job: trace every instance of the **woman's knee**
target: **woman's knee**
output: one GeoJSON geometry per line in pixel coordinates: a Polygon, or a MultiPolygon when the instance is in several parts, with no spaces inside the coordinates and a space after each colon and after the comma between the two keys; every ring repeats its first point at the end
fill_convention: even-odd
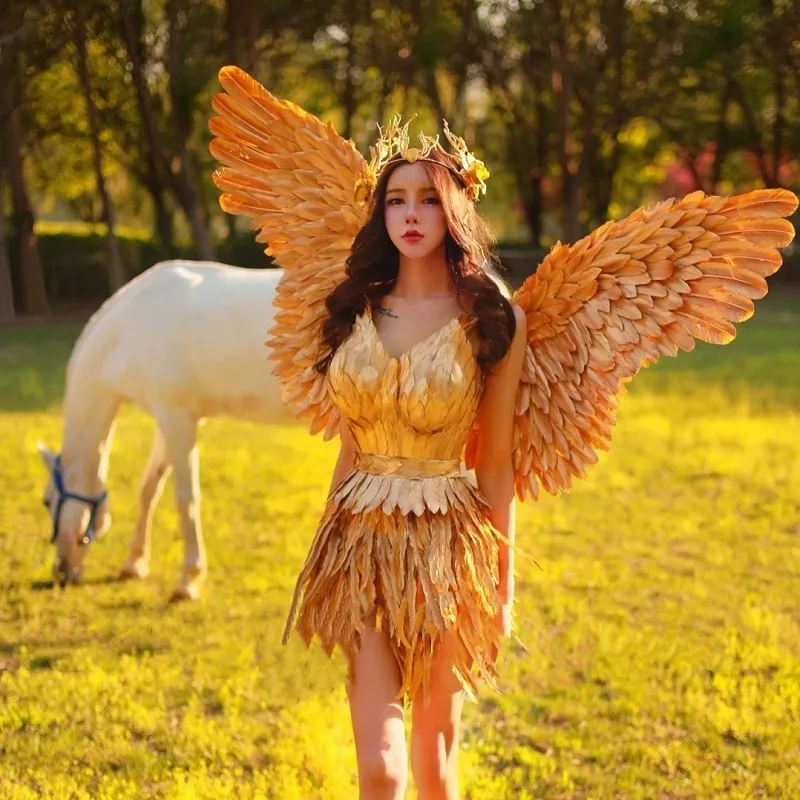
{"type": "Polygon", "coordinates": [[[405,791],[408,778],[407,760],[404,742],[402,746],[392,746],[368,753],[359,753],[359,762],[358,766],[360,791],[367,797],[378,799],[401,797],[405,791]]]}

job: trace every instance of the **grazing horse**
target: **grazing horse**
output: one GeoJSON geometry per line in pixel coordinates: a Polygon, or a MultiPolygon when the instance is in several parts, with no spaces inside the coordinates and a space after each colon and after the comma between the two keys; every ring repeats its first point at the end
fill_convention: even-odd
{"type": "Polygon", "coordinates": [[[130,401],[153,417],[158,427],[139,487],[139,513],[121,578],[142,578],[149,573],[151,526],[154,509],[170,471],[173,475],[176,501],[184,543],[183,572],[172,599],[197,599],[207,568],[200,516],[199,458],[196,441],[198,423],[204,417],[225,416],[259,422],[289,422],[290,416],[266,355],[265,336],[274,318],[273,300],[282,270],[238,268],[216,263],[170,260],[155,265],[113,294],[89,320],[74,346],[67,367],[63,407],[64,421],[63,443],[59,455],[39,443],[39,450],[51,475],[43,499],[50,512],[56,555],[53,578],[62,585],[79,582],[88,545],[110,524],[106,482],[116,414],[122,401],[130,401]]]}

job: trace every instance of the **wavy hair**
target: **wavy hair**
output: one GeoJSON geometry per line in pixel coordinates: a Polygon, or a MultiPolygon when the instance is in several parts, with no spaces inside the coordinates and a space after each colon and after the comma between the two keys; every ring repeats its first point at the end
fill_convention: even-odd
{"type": "MultiPolygon", "coordinates": [[[[457,161],[444,153],[434,149],[428,157],[436,162],[421,161],[441,202],[447,228],[445,243],[446,260],[461,304],[471,301],[471,310],[480,343],[477,362],[486,374],[505,356],[515,332],[516,322],[513,310],[492,274],[496,259],[493,254],[494,238],[490,227],[476,209],[457,174],[457,161]]],[[[356,236],[346,263],[346,277],[326,298],[328,317],[322,326],[323,355],[314,367],[325,374],[337,349],[350,334],[358,315],[393,289],[399,271],[399,253],[389,237],[384,220],[384,206],[388,181],[393,171],[407,162],[399,156],[387,164],[379,177],[371,202],[367,221],[356,236]]]]}

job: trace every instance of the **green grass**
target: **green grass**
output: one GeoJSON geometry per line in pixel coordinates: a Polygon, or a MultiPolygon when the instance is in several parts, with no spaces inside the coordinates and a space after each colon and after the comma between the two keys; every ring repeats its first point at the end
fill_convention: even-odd
{"type": "MultiPolygon", "coordinates": [[[[570,494],[520,508],[517,537],[543,569],[518,562],[516,623],[527,653],[509,644],[502,656],[503,697],[487,695],[465,709],[461,764],[463,797],[478,800],[513,798],[795,798],[800,796],[800,299],[779,297],[766,300],[732,345],[664,360],[637,377],[621,405],[613,449],[570,494]]],[[[58,447],[63,368],[78,329],[54,326],[0,331],[0,798],[355,798],[355,762],[340,654],[330,663],[317,648],[307,651],[297,637],[285,648],[279,640],[295,579],[314,531],[336,450],[293,429],[212,420],[202,429],[203,508],[210,572],[203,600],[170,607],[166,601],[179,573],[182,548],[169,492],[155,516],[153,575],[142,583],[117,584],[112,579],[123,562],[135,515],[135,488],[150,444],[152,422],[131,408],[121,414],[109,478],[115,524],[87,558],[87,585],[58,594],[48,587],[51,550],[40,500],[45,474],[34,449],[37,437],[58,447]]]]}

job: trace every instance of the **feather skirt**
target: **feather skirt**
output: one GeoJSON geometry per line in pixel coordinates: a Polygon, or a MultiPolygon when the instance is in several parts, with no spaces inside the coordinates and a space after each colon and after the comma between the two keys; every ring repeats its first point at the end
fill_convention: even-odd
{"type": "Polygon", "coordinates": [[[298,581],[283,638],[287,643],[293,625],[308,646],[316,635],[329,659],[338,644],[351,665],[368,620],[375,618],[375,627],[386,633],[402,679],[396,700],[411,701],[422,691],[423,704],[428,704],[431,664],[444,635],[452,633],[454,645],[453,673],[473,701],[482,682],[498,692],[495,663],[500,637],[495,618],[499,606],[499,544],[506,539],[491,525],[487,503],[465,477],[427,477],[414,480],[394,475],[374,474],[353,470],[331,494],[298,581]]]}

